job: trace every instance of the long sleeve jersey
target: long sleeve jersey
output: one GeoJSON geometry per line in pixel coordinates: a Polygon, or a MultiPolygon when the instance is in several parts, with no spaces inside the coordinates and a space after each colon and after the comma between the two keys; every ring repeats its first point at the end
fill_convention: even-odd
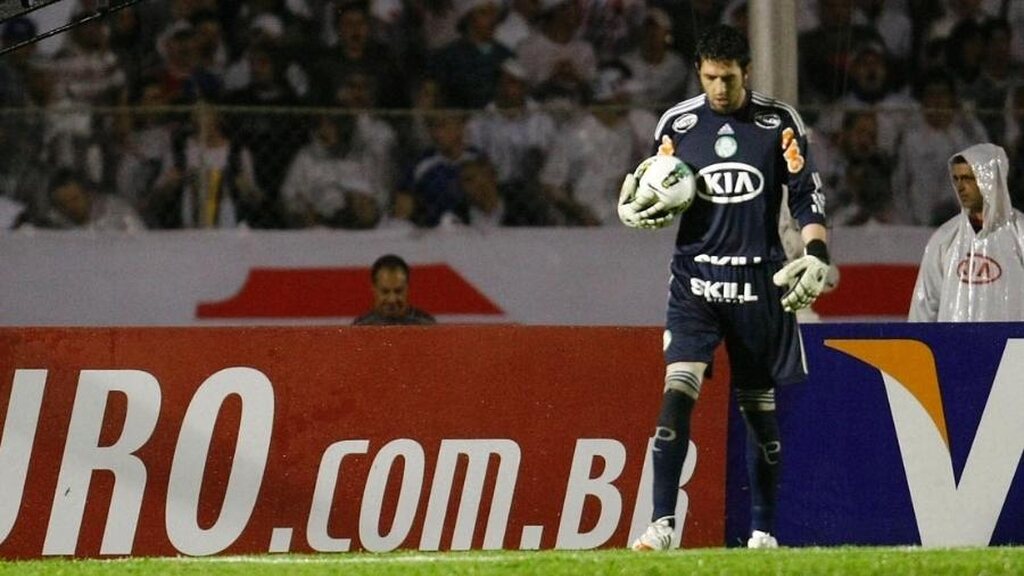
{"type": "Polygon", "coordinates": [[[675,253],[677,258],[714,259],[718,262],[738,265],[785,261],[786,257],[778,235],[779,216],[784,190],[788,189],[788,202],[791,213],[802,227],[812,223],[825,224],[825,209],[820,177],[810,157],[805,127],[798,113],[791,106],[749,90],[747,100],[740,109],[730,114],[720,114],[711,109],[704,95],[681,102],[663,113],[655,133],[656,146],[665,134],[673,140],[676,155],[690,166],[697,176],[698,193],[694,203],[679,219],[675,253]]]}

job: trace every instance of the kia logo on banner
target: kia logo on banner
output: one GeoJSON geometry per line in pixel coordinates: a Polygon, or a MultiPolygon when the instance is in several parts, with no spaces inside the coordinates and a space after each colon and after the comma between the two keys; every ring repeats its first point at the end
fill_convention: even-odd
{"type": "Polygon", "coordinates": [[[963,284],[985,284],[993,282],[999,279],[1002,273],[1001,267],[998,262],[988,257],[975,254],[960,261],[957,266],[957,274],[963,284]]]}

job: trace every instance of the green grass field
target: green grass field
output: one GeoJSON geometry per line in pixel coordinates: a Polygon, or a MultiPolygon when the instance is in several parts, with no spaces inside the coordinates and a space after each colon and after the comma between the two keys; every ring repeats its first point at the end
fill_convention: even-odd
{"type": "Polygon", "coordinates": [[[969,549],[869,548],[839,548],[797,548],[773,550],[711,549],[639,554],[623,550],[511,552],[444,552],[434,553],[400,552],[384,554],[353,553],[312,555],[276,555],[232,557],[93,560],[55,559],[0,563],[0,574],[54,575],[229,575],[258,576],[266,574],[297,576],[329,574],[362,575],[422,575],[426,576],[535,574],[542,575],[714,575],[775,574],[810,575],[1024,575],[1024,547],[1002,547],[969,549]]]}

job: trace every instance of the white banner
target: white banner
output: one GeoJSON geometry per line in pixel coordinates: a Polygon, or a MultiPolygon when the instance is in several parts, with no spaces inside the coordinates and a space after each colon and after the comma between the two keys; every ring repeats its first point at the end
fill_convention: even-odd
{"type": "MultiPolygon", "coordinates": [[[[484,314],[438,312],[441,322],[489,322],[546,325],[662,325],[675,230],[639,231],[616,227],[590,229],[503,229],[491,232],[469,229],[346,231],[183,231],[134,234],[23,230],[0,235],[0,291],[0,326],[50,325],[117,326],[259,324],[347,324],[356,313],[321,317],[274,317],[246,316],[203,318],[198,313],[199,304],[225,302],[238,294],[255,268],[313,272],[337,268],[367,269],[378,256],[393,251],[413,265],[444,265],[501,310],[484,314]]],[[[931,229],[873,227],[832,230],[832,252],[838,264],[873,263],[917,265],[931,229]]],[[[414,273],[411,288],[414,300],[418,289],[414,273]]],[[[368,277],[364,293],[354,294],[364,300],[369,291],[368,277]]],[[[289,286],[273,289],[279,297],[289,286]]]]}

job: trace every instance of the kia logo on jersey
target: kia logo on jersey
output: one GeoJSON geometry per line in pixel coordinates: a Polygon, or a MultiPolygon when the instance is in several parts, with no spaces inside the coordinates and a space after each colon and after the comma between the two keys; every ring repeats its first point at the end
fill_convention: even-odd
{"type": "Polygon", "coordinates": [[[755,115],[754,120],[755,124],[760,127],[766,129],[773,129],[778,128],[781,124],[781,118],[778,114],[771,112],[762,112],[755,115]]]}
{"type": "Polygon", "coordinates": [[[759,170],[747,164],[736,162],[725,162],[710,165],[699,171],[698,175],[702,185],[698,186],[698,196],[707,201],[718,204],[730,204],[743,202],[753,199],[762,193],[764,185],[764,177],[759,170]]]}
{"type": "Polygon", "coordinates": [[[696,125],[698,121],[698,117],[695,114],[689,113],[679,116],[672,124],[672,129],[678,133],[686,133],[696,125]]]}
{"type": "Polygon", "coordinates": [[[985,284],[994,282],[1000,278],[1002,272],[1001,267],[996,261],[985,256],[975,254],[960,261],[957,266],[957,274],[961,282],[965,284],[985,284]]]}

